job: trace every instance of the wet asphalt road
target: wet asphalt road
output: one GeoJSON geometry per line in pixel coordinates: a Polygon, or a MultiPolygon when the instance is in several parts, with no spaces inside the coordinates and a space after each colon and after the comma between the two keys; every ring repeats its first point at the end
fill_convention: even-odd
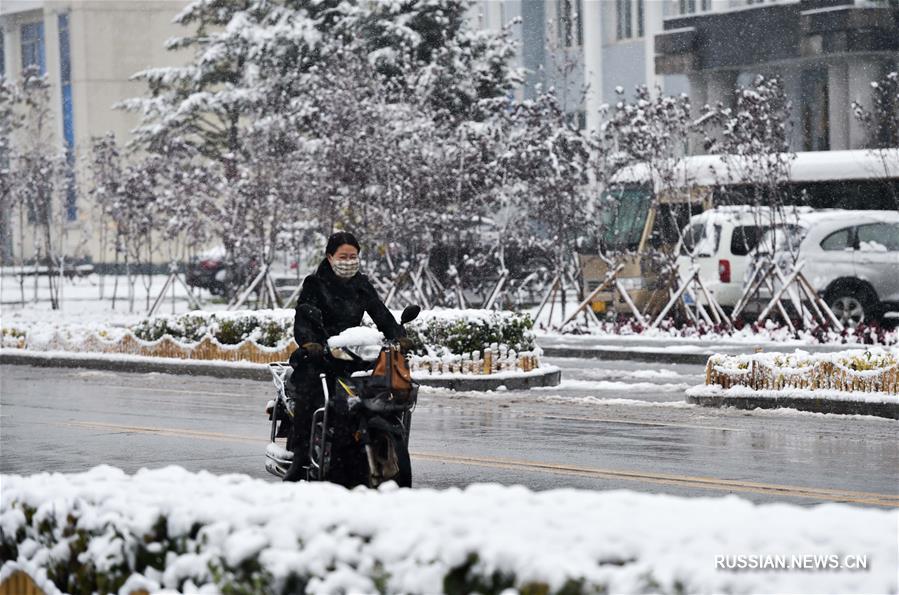
{"type": "MultiPolygon", "coordinates": [[[[710,409],[684,404],[683,389],[702,382],[702,366],[568,359],[552,359],[563,371],[562,386],[538,390],[463,393],[423,388],[414,418],[411,445],[415,486],[440,488],[478,482],[522,484],[535,489],[570,487],[593,489],[624,489],[694,496],[734,494],[756,501],[784,501],[804,504],[837,501],[876,506],[899,506],[899,425],[896,421],[869,417],[825,415],[790,411],[747,411],[710,409]]],[[[132,472],[140,468],[175,465],[221,473],[243,473],[276,481],[262,468],[269,424],[262,410],[272,393],[271,383],[156,374],[128,374],[4,365],[0,370],[0,473],[28,474],[43,471],[77,472],[105,462],[132,472]]]]}

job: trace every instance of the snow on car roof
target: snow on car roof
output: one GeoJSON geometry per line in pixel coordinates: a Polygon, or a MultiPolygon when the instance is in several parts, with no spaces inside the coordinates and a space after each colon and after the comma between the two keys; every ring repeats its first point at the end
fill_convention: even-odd
{"type": "MultiPolygon", "coordinates": [[[[789,179],[794,182],[832,181],[899,178],[899,149],[885,149],[881,155],[867,150],[857,150],[798,152],[789,164],[789,179]]],[[[679,159],[675,167],[678,184],[682,186],[707,186],[748,183],[739,176],[741,158],[735,155],[727,159],[720,155],[699,155],[679,159]]],[[[650,167],[643,162],[620,169],[612,179],[613,183],[647,183],[650,178],[650,167]]],[[[752,168],[744,166],[747,170],[752,168]]]]}
{"type": "MultiPolygon", "coordinates": [[[[704,211],[690,218],[691,223],[697,223],[705,221],[725,221],[734,223],[755,222],[761,219],[772,219],[772,209],[767,207],[744,205],[723,205],[704,211]]],[[[816,212],[811,207],[803,206],[787,206],[781,211],[776,212],[773,216],[776,220],[781,221],[785,219],[792,220],[816,212]]]]}

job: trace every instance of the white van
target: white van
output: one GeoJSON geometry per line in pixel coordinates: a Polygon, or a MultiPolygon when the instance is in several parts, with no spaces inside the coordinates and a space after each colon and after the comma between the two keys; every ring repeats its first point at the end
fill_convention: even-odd
{"type": "MultiPolygon", "coordinates": [[[[751,254],[764,234],[772,228],[772,212],[769,208],[745,206],[721,206],[691,217],[690,222],[682,232],[682,238],[678,246],[678,261],[679,272],[682,277],[686,276],[693,267],[699,267],[700,278],[722,307],[728,310],[734,307],[742,296],[744,279],[752,258],[751,254]]],[[[813,212],[809,207],[787,207],[783,212],[775,216],[774,227],[790,226],[797,224],[801,216],[813,212]]]]}

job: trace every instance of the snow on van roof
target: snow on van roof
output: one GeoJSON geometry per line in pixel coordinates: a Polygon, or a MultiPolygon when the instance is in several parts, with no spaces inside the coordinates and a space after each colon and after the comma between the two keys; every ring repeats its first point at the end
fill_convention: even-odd
{"type": "Polygon", "coordinates": [[[861,222],[899,222],[899,212],[887,210],[854,210],[832,209],[823,209],[799,215],[799,224],[809,227],[824,224],[830,221],[835,221],[844,222],[848,225],[861,222]]]}
{"type": "MultiPolygon", "coordinates": [[[[798,152],[789,167],[789,180],[797,182],[830,181],[899,178],[899,149],[885,149],[878,153],[866,150],[857,150],[798,152]]],[[[738,176],[740,156],[734,156],[726,160],[722,155],[698,155],[679,159],[676,165],[678,183],[682,186],[711,186],[721,184],[736,184],[748,182],[738,176]]],[[[639,163],[620,169],[612,179],[613,183],[647,183],[650,178],[650,170],[647,164],[639,163]]]]}

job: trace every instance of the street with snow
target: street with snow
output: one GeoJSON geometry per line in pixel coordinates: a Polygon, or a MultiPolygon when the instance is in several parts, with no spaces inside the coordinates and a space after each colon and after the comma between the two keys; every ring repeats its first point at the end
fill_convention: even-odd
{"type": "MultiPolygon", "coordinates": [[[[848,502],[868,506],[895,506],[899,500],[899,449],[895,421],[867,416],[835,416],[789,410],[751,411],[707,408],[685,404],[684,389],[702,382],[702,366],[574,359],[551,359],[563,372],[562,385],[525,391],[457,392],[424,387],[414,415],[411,445],[415,486],[442,488],[485,482],[522,485],[539,490],[556,488],[621,489],[691,496],[737,495],[758,502],[787,502],[805,506],[825,502],[848,502]]],[[[115,373],[91,370],[4,366],[2,381],[2,473],[81,472],[103,463],[129,471],[173,465],[219,473],[240,473],[266,480],[263,454],[270,426],[263,409],[274,390],[270,382],[175,375],[115,373]]]]}

